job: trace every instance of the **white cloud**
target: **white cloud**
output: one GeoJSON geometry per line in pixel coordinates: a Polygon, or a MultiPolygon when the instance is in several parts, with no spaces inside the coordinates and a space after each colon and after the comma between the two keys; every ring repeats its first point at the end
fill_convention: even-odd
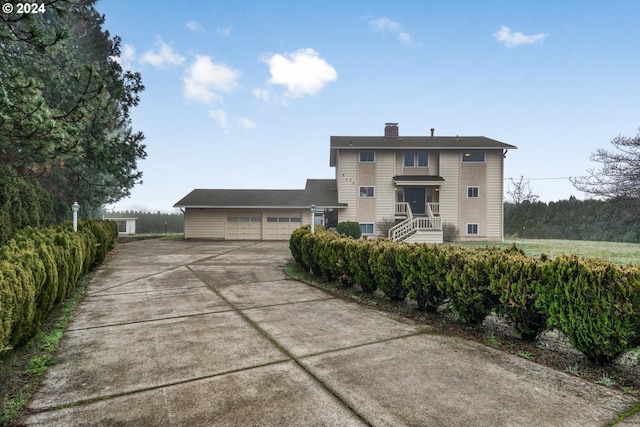
{"type": "Polygon", "coordinates": [[[120,56],[111,58],[115,61],[124,69],[129,70],[133,69],[133,63],[136,57],[135,51],[135,47],[130,44],[125,44],[121,50],[120,56]]]}
{"type": "MultiPolygon", "coordinates": [[[[308,95],[313,95],[317,93],[328,83],[336,80],[338,75],[335,69],[313,49],[309,48],[305,49],[300,49],[292,53],[275,54],[263,60],[269,65],[271,77],[268,82],[274,85],[281,85],[286,87],[284,98],[292,97],[299,98],[308,95]]],[[[254,89],[255,96],[266,101],[270,100],[274,100],[268,89],[254,89]]]]}
{"type": "Polygon", "coordinates": [[[204,33],[205,32],[203,27],[199,22],[194,20],[190,20],[185,24],[186,28],[192,31],[204,33]]]}
{"type": "Polygon", "coordinates": [[[157,44],[159,49],[155,52],[150,50],[143,54],[140,59],[140,63],[144,64],[146,63],[159,68],[163,68],[167,66],[176,66],[181,64],[184,62],[185,58],[177,53],[171,46],[158,39],[157,44]]]}
{"type": "Polygon", "coordinates": [[[530,35],[526,35],[520,32],[512,32],[511,29],[505,26],[501,26],[500,30],[493,34],[497,41],[503,44],[508,47],[514,47],[527,44],[534,44],[542,40],[547,37],[547,33],[538,33],[530,35]]]}
{"type": "Polygon", "coordinates": [[[196,55],[196,59],[186,72],[183,79],[185,96],[188,100],[208,104],[221,99],[220,92],[225,93],[229,93],[238,87],[239,72],[224,64],[215,63],[209,56],[196,55]]]}
{"type": "Polygon", "coordinates": [[[400,41],[407,43],[411,43],[412,37],[410,33],[404,31],[402,24],[384,17],[369,21],[369,25],[376,30],[384,32],[389,32],[397,36],[400,41]]]}
{"type": "Polygon", "coordinates": [[[217,34],[224,37],[228,37],[231,34],[232,28],[227,26],[228,27],[220,27],[216,29],[217,34]]]}
{"type": "Polygon", "coordinates": [[[229,131],[233,127],[240,127],[246,129],[251,129],[256,127],[255,123],[245,117],[239,116],[235,116],[229,120],[228,113],[220,109],[214,110],[209,110],[208,115],[217,122],[220,127],[222,127],[225,131],[229,131]]]}

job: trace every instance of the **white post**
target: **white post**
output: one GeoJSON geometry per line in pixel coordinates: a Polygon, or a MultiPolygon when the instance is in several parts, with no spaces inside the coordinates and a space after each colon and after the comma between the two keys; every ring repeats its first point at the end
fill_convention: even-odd
{"type": "Polygon", "coordinates": [[[77,214],[79,210],[80,207],[77,201],[72,204],[73,220],[73,231],[76,232],[77,232],[77,214]]]}
{"type": "Polygon", "coordinates": [[[316,205],[314,204],[312,204],[310,208],[311,212],[311,233],[314,234],[315,228],[315,217],[316,205]]]}

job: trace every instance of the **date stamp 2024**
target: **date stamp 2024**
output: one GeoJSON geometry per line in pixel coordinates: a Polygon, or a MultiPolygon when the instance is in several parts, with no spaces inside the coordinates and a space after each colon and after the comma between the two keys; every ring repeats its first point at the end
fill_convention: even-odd
{"type": "Polygon", "coordinates": [[[21,15],[26,14],[38,14],[46,12],[46,8],[44,3],[39,3],[33,2],[29,3],[27,2],[23,3],[19,2],[14,4],[10,3],[3,3],[1,8],[3,13],[10,14],[14,12],[21,15]]]}

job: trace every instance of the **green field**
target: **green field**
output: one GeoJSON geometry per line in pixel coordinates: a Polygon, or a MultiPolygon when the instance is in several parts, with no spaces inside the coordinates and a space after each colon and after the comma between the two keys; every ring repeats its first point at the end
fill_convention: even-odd
{"type": "Polygon", "coordinates": [[[562,254],[569,254],[587,258],[599,258],[611,261],[618,264],[624,265],[629,264],[640,265],[640,244],[611,242],[589,241],[565,240],[525,239],[520,239],[516,240],[506,240],[500,243],[492,242],[466,242],[458,244],[470,247],[498,246],[504,248],[508,247],[514,243],[528,255],[537,257],[544,253],[551,257],[555,257],[562,254]]]}

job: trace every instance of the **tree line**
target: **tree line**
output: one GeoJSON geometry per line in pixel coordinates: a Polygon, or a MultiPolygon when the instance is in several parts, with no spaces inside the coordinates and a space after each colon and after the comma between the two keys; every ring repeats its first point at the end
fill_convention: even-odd
{"type": "Polygon", "coordinates": [[[106,218],[137,218],[136,223],[136,234],[144,234],[148,233],[159,234],[166,233],[170,234],[177,233],[183,233],[184,217],[182,213],[163,213],[159,211],[155,213],[149,212],[136,211],[126,210],[128,211],[108,212],[104,212],[103,216],[106,218]]]}
{"type": "Polygon", "coordinates": [[[612,241],[635,243],[640,243],[640,199],[619,197],[605,200],[597,200],[593,199],[581,200],[572,197],[567,200],[546,203],[526,200],[520,203],[504,203],[504,235],[509,238],[517,237],[524,238],[612,241]]]}
{"type": "Polygon", "coordinates": [[[81,217],[96,216],[103,205],[115,202],[129,195],[132,187],[141,181],[142,174],[137,168],[137,161],[146,157],[144,135],[132,129],[130,110],[139,103],[139,94],[144,88],[140,74],[122,69],[117,60],[120,55],[120,38],[103,29],[105,18],[93,8],[97,0],[50,0],[43,3],[44,13],[30,14],[0,13],[0,207],[3,213],[0,228],[15,230],[27,225],[38,226],[70,217],[69,207],[75,200],[81,204],[81,217]]]}

